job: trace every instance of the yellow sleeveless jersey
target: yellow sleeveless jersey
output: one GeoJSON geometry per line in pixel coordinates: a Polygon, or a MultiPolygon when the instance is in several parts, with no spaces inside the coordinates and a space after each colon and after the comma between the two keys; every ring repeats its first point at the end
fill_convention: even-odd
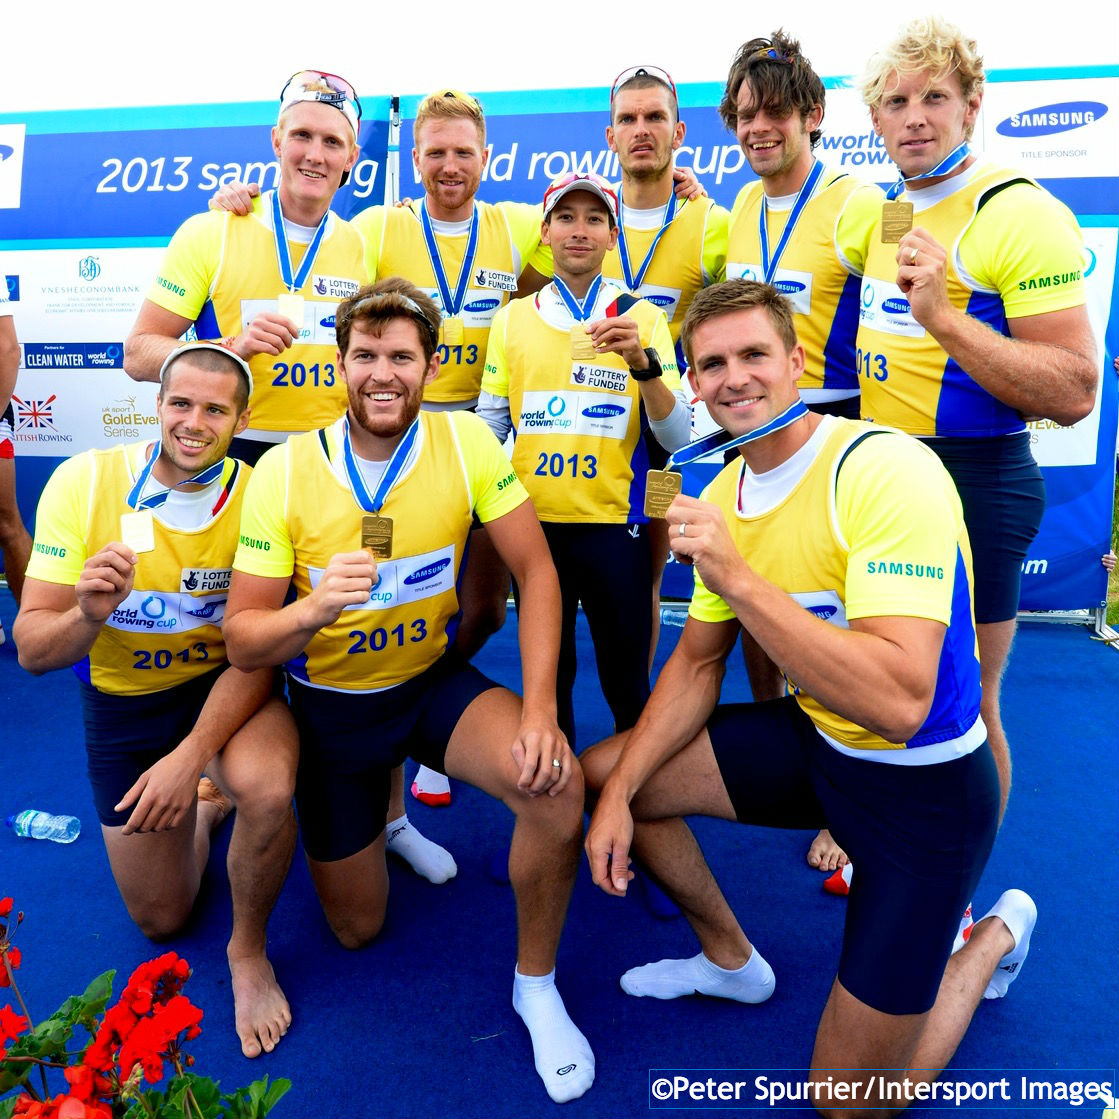
{"type": "MultiPolygon", "coordinates": [[[[439,659],[447,645],[447,625],[458,612],[457,582],[474,515],[487,522],[512,510],[528,499],[508,460],[486,425],[472,413],[423,413],[416,448],[380,512],[393,520],[393,558],[378,563],[378,579],[366,603],[346,608],[335,622],[317,632],[302,654],[286,665],[293,676],[311,685],[337,691],[373,691],[389,688],[421,673],[439,659]]],[[[336,467],[342,456],[342,420],[327,429],[296,436],[261,458],[246,500],[234,567],[251,575],[291,578],[295,596],[304,599],[317,585],[332,555],[359,549],[363,511],[336,467]]]]}
{"type": "MultiPolygon", "coordinates": [[[[277,311],[277,295],[286,290],[281,281],[271,223],[270,191],[254,203],[254,213],[241,217],[225,212],[207,212],[188,219],[173,236],[148,299],[159,306],[194,321],[199,339],[214,339],[239,334],[258,313],[277,311]]],[[[254,381],[250,429],[270,431],[303,431],[326,425],[346,410],[346,388],[336,369],[335,315],[339,301],[356,291],[364,279],[364,246],[359,232],[332,212],[312,272],[299,292],[304,297],[304,314],[299,341],[281,355],[258,354],[249,361],[254,381]]],[[[293,267],[297,270],[308,246],[288,241],[293,267]]]]}
{"type": "MultiPolygon", "coordinates": [[[[724,279],[727,247],[728,212],[708,197],[685,202],[678,210],[672,222],[659,241],[642,283],[632,294],[638,295],[663,311],[674,343],[678,341],[684,317],[695,295],[705,286],[724,279]]],[[[660,228],[633,228],[627,225],[625,231],[632,273],[638,270],[660,228]]],[[[603,263],[603,275],[625,289],[625,282],[619,252],[616,246],[606,254],[603,263]]]]}
{"type": "MultiPolygon", "coordinates": [[[[900,196],[915,205],[914,221],[946,249],[947,293],[952,304],[1008,337],[1008,320],[1083,305],[1083,247],[1080,231],[1071,212],[1037,184],[1004,167],[981,161],[960,175],[939,185],[900,196]]],[[[871,239],[862,293],[857,359],[860,363],[863,417],[921,436],[988,437],[1024,431],[1023,417],[979,386],[914,318],[908,301],[897,286],[896,245],[882,243],[877,229],[871,239]]]]}
{"type": "MultiPolygon", "coordinates": [[[[474,263],[461,314],[464,330],[461,344],[439,345],[441,364],[436,380],[425,388],[424,401],[440,403],[474,402],[478,395],[490,326],[497,311],[506,304],[517,288],[518,276],[539,244],[541,223],[540,207],[509,203],[491,205],[478,201],[479,235],[474,263]]],[[[432,297],[443,312],[442,301],[428,253],[419,216],[419,201],[410,208],[373,206],[353,218],[367,245],[365,261],[367,273],[374,280],[394,275],[404,277],[432,297]]],[[[435,235],[451,292],[455,290],[467,247],[467,237],[435,235]]]]}
{"type": "MultiPolygon", "coordinates": [[[[644,523],[644,486],[649,464],[642,433],[647,424],[639,390],[622,358],[614,354],[596,355],[590,362],[571,358],[569,332],[544,321],[537,308],[537,296],[515,300],[494,319],[482,387],[485,392],[508,398],[515,439],[512,461],[543,522],[644,523]]],[[[656,349],[662,362],[664,385],[674,393],[682,388],[669,333],[661,311],[641,299],[623,313],[637,320],[642,344],[656,349]]],[[[613,285],[605,285],[600,300],[615,300],[622,292],[613,285]]]]}
{"type": "MultiPolygon", "coordinates": [[[[721,507],[736,547],[752,568],[822,620],[846,628],[851,619],[886,616],[925,617],[947,625],[934,702],[925,725],[904,747],[891,743],[831,711],[785,677],[800,706],[827,739],[847,750],[879,751],[964,741],[976,733],[980,691],[976,641],[971,605],[971,554],[959,500],[952,482],[937,457],[917,440],[858,421],[829,418],[818,448],[790,493],[773,508],[758,515],[743,515],[737,497],[743,462],[738,458],[715,478],[702,497],[721,507]]],[[[723,622],[736,617],[724,601],[704,586],[697,570],[690,615],[704,622],[723,622]]]]}
{"type": "MultiPolygon", "coordinates": [[[[805,371],[798,383],[802,391],[827,389],[859,391],[854,359],[855,338],[858,326],[860,281],[869,234],[880,215],[884,194],[877,188],[843,172],[828,168],[802,213],[774,273],[774,283],[792,305],[796,332],[806,354],[805,371]]],[[[764,279],[759,224],[763,200],[762,182],[756,181],[741,189],[731,213],[727,255],[727,278],[764,279]]],[[[768,209],[768,240],[772,253],[783,235],[791,211],[768,209]]]]}
{"type": "MultiPolygon", "coordinates": [[[[227,458],[221,484],[220,506],[203,527],[189,530],[175,528],[161,520],[158,508],[153,514],[155,549],[139,555],[132,590],[107,620],[86,659],[74,666],[76,673],[102,691],[114,694],[146,694],[164,690],[228,663],[221,628],[237,542],[239,515],[250,469],[241,462],[227,458]]],[[[129,511],[126,498],[146,459],[149,444],[138,443],[82,453],[62,465],[51,477],[40,499],[33,552],[27,573],[30,577],[63,585],[76,585],[86,559],[112,541],[121,541],[120,516],[129,511]]]]}

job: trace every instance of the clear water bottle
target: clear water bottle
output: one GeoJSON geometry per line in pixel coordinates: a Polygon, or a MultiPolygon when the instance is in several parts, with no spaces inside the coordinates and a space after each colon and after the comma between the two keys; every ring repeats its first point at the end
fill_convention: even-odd
{"type": "Polygon", "coordinates": [[[71,843],[79,836],[81,825],[76,817],[64,815],[55,815],[35,810],[26,810],[17,814],[7,816],[6,823],[18,836],[36,839],[45,839],[60,843],[71,843]]]}
{"type": "Polygon", "coordinates": [[[688,610],[686,605],[680,606],[663,606],[660,610],[660,620],[662,625],[680,628],[684,627],[688,614],[688,610]]]}

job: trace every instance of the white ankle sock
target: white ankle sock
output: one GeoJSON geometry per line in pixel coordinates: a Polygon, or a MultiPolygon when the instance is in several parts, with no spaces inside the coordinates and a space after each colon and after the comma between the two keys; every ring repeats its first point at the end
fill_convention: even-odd
{"type": "Polygon", "coordinates": [[[1020,890],[1012,889],[1003,893],[994,906],[984,917],[998,916],[1004,923],[1014,937],[1015,947],[1002,957],[983,994],[984,1000],[1005,997],[1010,984],[1017,976],[1029,951],[1030,939],[1037,917],[1036,905],[1028,894],[1020,890]]]}
{"type": "Polygon", "coordinates": [[[595,1061],[589,1043],[569,1017],[554,982],[555,969],[545,976],[526,976],[515,970],[513,997],[513,1005],[529,1032],[532,1042],[536,1069],[553,1101],[561,1103],[581,1097],[594,1083],[595,1061]]]}
{"type": "Polygon", "coordinates": [[[386,824],[387,850],[407,862],[416,873],[435,884],[442,884],[457,875],[457,866],[450,852],[423,836],[414,825],[410,824],[406,814],[396,820],[386,824]]]}
{"type": "Polygon", "coordinates": [[[631,995],[668,999],[695,994],[727,998],[746,1003],[762,1003],[771,996],[775,987],[775,975],[755,946],[747,962],[739,969],[727,970],[713,963],[702,953],[689,959],[666,959],[629,970],[621,978],[622,989],[631,995]]]}

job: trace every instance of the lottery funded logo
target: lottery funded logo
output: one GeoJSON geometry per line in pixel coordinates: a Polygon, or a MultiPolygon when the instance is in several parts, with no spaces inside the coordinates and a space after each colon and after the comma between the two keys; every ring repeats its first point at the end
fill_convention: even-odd
{"type": "Polygon", "coordinates": [[[230,587],[232,568],[199,568],[181,569],[180,592],[185,593],[201,593],[219,591],[227,591],[230,587]]]}
{"type": "Polygon", "coordinates": [[[627,370],[579,362],[574,362],[571,373],[570,383],[582,388],[588,387],[623,393],[627,391],[629,378],[627,370]]]}

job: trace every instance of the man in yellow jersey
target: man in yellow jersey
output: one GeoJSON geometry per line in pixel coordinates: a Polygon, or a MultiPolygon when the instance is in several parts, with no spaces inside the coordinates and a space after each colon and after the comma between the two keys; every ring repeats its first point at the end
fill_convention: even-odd
{"type": "Polygon", "coordinates": [[[774,973],[738,925],[682,816],[696,814],[779,827],[829,826],[860,868],[851,889],[838,971],[816,1033],[807,1101],[828,1116],[873,1116],[885,1105],[900,1111],[909,1098],[896,1090],[935,1079],[956,1048],[981,997],[1003,997],[1026,956],[1037,910],[1022,890],[1007,891],[953,956],[957,920],[984,868],[997,828],[998,780],[979,710],[980,692],[970,600],[970,553],[958,498],[940,462],[918,441],[857,421],[809,412],[797,392],[805,361],[787,301],[771,286],[737,279],[707,289],[694,299],[682,331],[691,385],[740,451],[698,499],[676,496],[666,515],[674,552],[696,566],[696,585],[685,628],[635,729],[588,750],[580,760],[597,801],[585,844],[594,880],[609,895],[626,894],[632,849],[678,903],[701,941],[698,956],[634,967],[620,981],[629,995],[665,999],[700,994],[759,1004],[774,992],[774,973]],[[718,704],[724,662],[744,626],[786,674],[791,694],[767,703],[718,704]],[[858,1081],[857,1095],[837,1093],[858,1081]]]}
{"type": "Polygon", "coordinates": [[[647,699],[652,583],[651,549],[643,503],[649,458],[644,434],[648,429],[669,452],[688,442],[691,417],[663,312],[602,277],[602,259],[618,238],[618,202],[610,185],[595,175],[573,173],[556,179],[545,194],[542,239],[553,251],[555,280],[536,295],[516,300],[494,318],[478,410],[501,441],[514,430],[514,467],[533,499],[560,577],[564,616],[558,680],[559,721],[570,742],[575,733],[572,693],[576,672],[575,623],[581,601],[594,643],[600,683],[619,730],[632,726],[647,699]]]}
{"type": "MultiPolygon", "coordinates": [[[[255,380],[251,425],[233,442],[233,454],[251,464],[289,434],[316,428],[341,416],[347,395],[336,368],[333,314],[339,299],[357,290],[365,275],[361,234],[331,211],[330,203],[357,158],[361,108],[352,86],[343,78],[317,70],[296,73],[283,88],[272,143],[280,165],[279,187],[258,199],[247,215],[210,211],[190,218],[177,232],[125,346],[125,368],[136,380],[153,380],[163,359],[192,323],[200,336],[218,339],[250,363],[255,380]]],[[[391,850],[429,881],[443,883],[458,873],[452,854],[423,836],[406,816],[402,772],[396,776],[390,806],[391,850]]]]}
{"type": "Polygon", "coordinates": [[[110,866],[130,915],[146,935],[160,941],[178,932],[191,912],[207,862],[211,833],[234,806],[237,815],[227,857],[234,927],[228,947],[237,1029],[246,1057],[272,1050],[290,1025],[290,1010],[266,956],[266,924],[290,864],[296,834],[291,802],[298,753],[295,729],[284,703],[273,695],[273,671],[243,672],[228,665],[222,627],[248,467],[226,455],[231,439],[248,424],[252,378],[244,360],[213,344],[188,344],[165,358],[157,403],[160,440],[83,453],[60,465],[46,485],[39,504],[34,545],[15,631],[21,665],[35,674],[71,666],[79,677],[90,778],[110,866]]]}
{"type": "Polygon", "coordinates": [[[611,123],[606,130],[607,145],[617,156],[622,178],[618,189],[619,231],[617,246],[603,258],[603,275],[663,310],[675,344],[678,340],[683,318],[694,295],[705,286],[725,278],[728,213],[708,197],[676,198],[673,153],[682,145],[687,128],[680,118],[676,87],[670,75],[656,66],[638,66],[625,69],[613,82],[610,104],[611,123]]]}
{"type": "Polygon", "coordinates": [[[309,430],[337,418],[345,408],[345,389],[334,365],[335,339],[330,316],[339,299],[355,291],[364,277],[363,242],[356,230],[330,211],[330,203],[358,156],[360,103],[348,81],[319,71],[301,71],[285,84],[271,144],[279,162],[279,187],[261,197],[247,217],[208,211],[190,218],[177,230],[125,345],[125,369],[136,381],[155,380],[162,362],[192,325],[200,338],[220,340],[251,364],[255,380],[251,425],[234,443],[234,454],[253,465],[266,448],[294,432],[309,430]]]}
{"type": "Polygon", "coordinates": [[[1024,417],[1044,416],[1070,426],[1092,411],[1098,380],[1096,348],[1085,305],[1082,238],[1073,214],[1037,183],[971,150],[969,142],[983,98],[984,70],[975,42],[943,19],[932,17],[912,21],[893,43],[871,59],[861,86],[875,128],[901,175],[870,239],[858,336],[864,417],[920,436],[943,459],[959,490],[975,557],[975,607],[983,686],[982,714],[998,764],[1003,810],[1011,787],[1011,761],[1000,713],[1000,683],[1015,631],[1022,563],[1040,524],[1045,501],[1043,479],[1032,455],[1024,417]]]}
{"type": "Polygon", "coordinates": [[[234,663],[257,667],[286,662],[291,698],[303,741],[296,795],[311,874],[328,920],[342,944],[355,949],[374,939],[383,924],[387,899],[384,824],[390,770],[408,754],[503,799],[517,817],[507,866],[516,896],[519,933],[513,1003],[530,1032],[538,1072],[556,1102],[577,1098],[594,1082],[594,1059],[587,1041],[568,1017],[554,983],[555,955],[574,878],[582,818],[582,773],[556,722],[555,677],[560,608],[556,577],[534,509],[509,462],[480,419],[467,412],[421,412],[422,393],[438,372],[439,311],[431,299],[402,278],[392,278],[361,290],[337,308],[338,364],[350,394],[347,414],[326,429],[293,438],[261,459],[247,497],[230,598],[228,629],[234,663]],[[525,700],[489,681],[449,645],[448,626],[458,610],[457,579],[474,516],[487,523],[494,545],[521,588],[520,636],[525,700]]]}
{"type": "MultiPolygon", "coordinates": [[[[678,342],[680,327],[691,300],[705,285],[725,279],[728,212],[708,197],[676,198],[673,153],[682,145],[687,129],[680,117],[676,86],[668,72],[655,66],[634,66],[622,71],[612,84],[607,144],[618,159],[622,179],[618,189],[619,231],[617,244],[603,259],[603,275],[664,310],[674,344],[678,342]]],[[[653,553],[653,582],[651,664],[658,633],[661,577],[670,550],[661,521],[650,522],[653,553]]],[[[663,466],[664,455],[654,439],[648,447],[652,465],[663,466]]],[[[677,344],[678,365],[683,357],[677,344]]]]}
{"type": "MultiPolygon", "coordinates": [[[[791,301],[798,337],[807,357],[800,383],[801,398],[816,413],[859,417],[859,391],[855,352],[860,284],[867,239],[881,208],[882,191],[840,170],[826,167],[814,154],[824,121],[826,88],[794,38],[778,30],[769,37],[754,38],[742,45],[732,61],[719,111],[726,127],[734,132],[757,180],[741,188],[732,211],[727,254],[727,276],[773,283],[791,301]]],[[[780,673],[747,634],[743,636],[743,646],[754,699],[761,700],[778,697],[784,691],[780,673]]],[[[809,847],[807,862],[824,871],[836,871],[847,859],[825,831],[809,847]]]]}

